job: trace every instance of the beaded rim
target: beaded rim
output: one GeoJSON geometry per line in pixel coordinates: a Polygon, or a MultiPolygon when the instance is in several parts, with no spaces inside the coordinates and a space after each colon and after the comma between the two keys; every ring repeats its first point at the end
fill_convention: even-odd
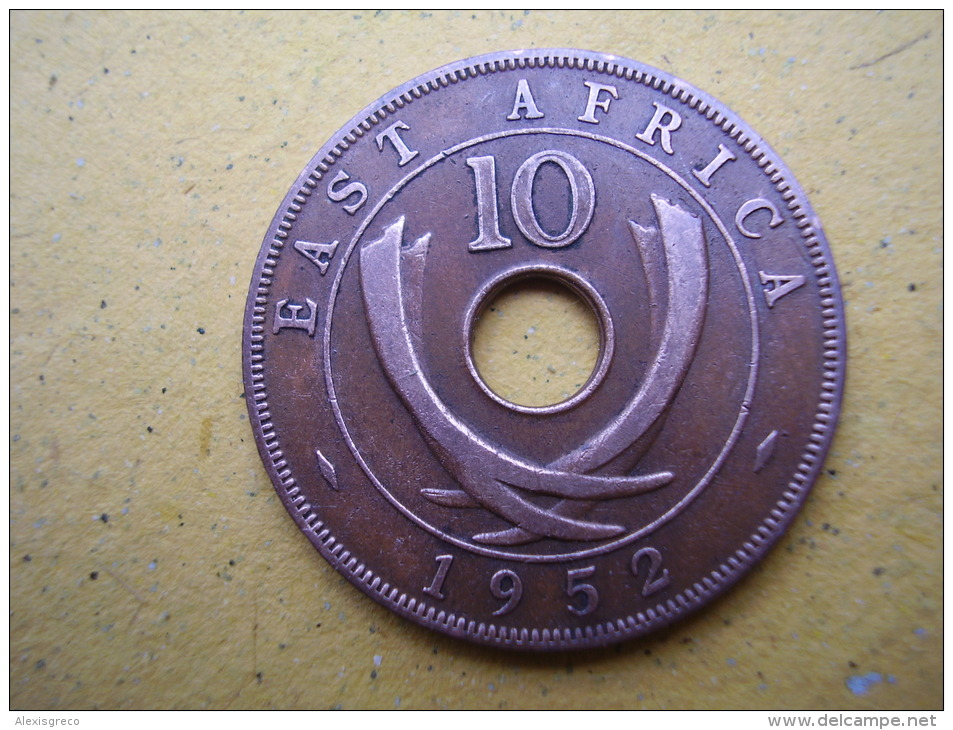
{"type": "MultiPolygon", "coordinates": [[[[443,66],[398,87],[361,111],[314,156],[282,203],[283,214],[271,228],[253,274],[245,320],[252,323],[243,341],[244,371],[253,392],[247,402],[258,448],[271,478],[295,520],[327,561],[359,588],[414,622],[478,643],[528,649],[554,649],[601,646],[645,634],[672,621],[730,587],[768,551],[800,509],[830,447],[842,397],[846,347],[843,306],[836,274],[820,225],[803,192],[773,150],[739,118],[700,90],[659,70],[616,56],[569,49],[537,49],[484,55],[443,66]],[[583,627],[559,629],[504,626],[475,621],[410,597],[380,577],[332,535],[301,492],[284,457],[271,419],[264,380],[264,324],[272,277],[288,233],[317,184],[358,139],[401,108],[441,88],[482,75],[537,67],[577,69],[614,76],[654,88],[707,118],[748,154],[780,193],[796,223],[817,278],[823,319],[823,377],[810,436],[785,492],[747,540],[717,568],[671,599],[624,618],[583,627]]],[[[337,484],[333,464],[319,458],[321,474],[332,484],[337,484]]]]}

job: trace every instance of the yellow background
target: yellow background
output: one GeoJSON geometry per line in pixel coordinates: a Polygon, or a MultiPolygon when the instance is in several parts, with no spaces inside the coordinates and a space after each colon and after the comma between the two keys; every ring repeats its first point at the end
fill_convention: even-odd
{"type": "Polygon", "coordinates": [[[941,12],[462,12],[14,12],[11,17],[11,247],[10,690],[13,709],[164,708],[656,708],[935,709],[942,706],[941,443],[941,12]],[[843,417],[823,476],[790,532],[748,578],[708,609],[660,634],[606,650],[529,656],[475,647],[419,629],[365,598],[328,567],[287,516],[259,462],[242,399],[240,336],[246,290],[262,237],[283,195],[315,151],[348,119],[387,90],[444,63],[493,50],[541,46],[586,48],[626,56],[668,71],[719,98],[768,140],[798,177],[824,224],[842,281],[848,319],[849,371],[843,417]]]}

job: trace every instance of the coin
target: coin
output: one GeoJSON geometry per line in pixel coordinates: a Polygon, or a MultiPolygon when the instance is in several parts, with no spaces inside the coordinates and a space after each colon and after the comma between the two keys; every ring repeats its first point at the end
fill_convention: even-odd
{"type": "Polygon", "coordinates": [[[245,316],[244,378],[251,421],[265,468],[294,521],[323,556],[363,593],[417,624],[474,642],[523,650],[602,646],[647,633],[701,607],[733,585],[777,540],[805,500],[830,444],[841,400],[845,363],[843,308],[834,265],[818,219],[793,176],[759,136],[714,98],[659,70],[616,56],[572,50],[529,50],[492,54],[454,63],[418,77],[366,107],[321,148],[292,186],[268,230],[252,278],[245,316]],[[474,330],[499,292],[525,281],[546,282],[573,294],[591,311],[600,337],[597,357],[589,378],[560,402],[526,405],[491,388],[473,359],[474,330]]]}

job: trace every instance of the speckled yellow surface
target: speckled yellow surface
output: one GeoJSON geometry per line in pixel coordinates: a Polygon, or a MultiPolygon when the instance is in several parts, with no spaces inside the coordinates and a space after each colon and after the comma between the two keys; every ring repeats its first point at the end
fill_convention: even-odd
{"type": "Polygon", "coordinates": [[[11,17],[11,239],[10,696],[13,709],[166,708],[657,708],[934,709],[942,706],[941,441],[941,14],[937,12],[347,12],[311,13],[13,13],[11,17]],[[242,400],[240,332],[246,288],[262,237],[283,195],[317,148],[367,103],[419,73],[469,55],[524,46],[581,47],[630,57],[673,73],[721,99],[767,139],[797,175],[825,226],[842,280],[849,328],[849,376],[843,416],[824,475],[787,537],[747,579],[708,609],[658,635],[607,650],[535,657],[473,647],[412,626],[364,597],[328,567],[286,515],[259,462],[242,400]]]}
{"type": "Polygon", "coordinates": [[[596,366],[601,349],[600,329],[595,313],[581,297],[562,284],[547,279],[529,279],[507,286],[485,303],[483,313],[476,318],[472,335],[472,348],[477,371],[489,388],[510,402],[525,406],[548,406],[567,400],[583,388],[596,366]]]}

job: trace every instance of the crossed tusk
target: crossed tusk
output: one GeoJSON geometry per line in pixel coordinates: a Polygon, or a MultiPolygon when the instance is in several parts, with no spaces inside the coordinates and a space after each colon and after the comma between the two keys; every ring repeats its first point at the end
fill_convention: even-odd
{"type": "MultiPolygon", "coordinates": [[[[658,350],[641,387],[634,397],[615,418],[583,446],[553,462],[550,466],[571,471],[591,471],[604,465],[638,440],[660,416],[680,387],[697,347],[707,305],[708,271],[704,233],[699,220],[688,212],[653,194],[652,200],[660,226],[661,242],[657,231],[629,221],[630,230],[638,246],[648,276],[650,300],[657,302],[664,287],[667,291],[668,308],[658,350]],[[657,271],[667,270],[667,283],[662,286],[657,271]]],[[[518,527],[498,532],[478,535],[473,539],[489,544],[516,545],[535,541],[538,536],[518,527]]],[[[553,506],[550,511],[563,516],[582,516],[592,507],[591,503],[563,501],[553,506]]]]}
{"type": "MultiPolygon", "coordinates": [[[[430,500],[449,507],[481,505],[514,525],[512,529],[474,536],[475,541],[491,544],[521,544],[545,537],[569,540],[605,539],[622,533],[625,527],[581,520],[594,501],[629,497],[658,489],[675,479],[669,470],[640,476],[591,474],[638,440],[665,409],[679,387],[693,355],[702,324],[707,293],[707,268],[704,237],[697,217],[653,195],[652,199],[660,223],[663,253],[668,273],[668,312],[656,357],[641,388],[627,406],[588,443],[548,465],[536,464],[507,453],[490,444],[452,413],[433,390],[417,359],[408,320],[408,309],[415,310],[420,302],[407,303],[400,259],[408,258],[407,278],[419,280],[429,233],[402,253],[404,217],[387,227],[380,238],[366,245],[360,252],[360,274],[363,297],[375,349],[390,382],[418,424],[435,456],[457,481],[463,491],[427,489],[422,492],[430,500]],[[564,500],[548,510],[524,498],[517,490],[559,497],[564,500]]],[[[654,236],[649,231],[629,222],[646,265],[651,263],[654,236]]],[[[659,293],[650,287],[653,298],[659,293]]]]}

